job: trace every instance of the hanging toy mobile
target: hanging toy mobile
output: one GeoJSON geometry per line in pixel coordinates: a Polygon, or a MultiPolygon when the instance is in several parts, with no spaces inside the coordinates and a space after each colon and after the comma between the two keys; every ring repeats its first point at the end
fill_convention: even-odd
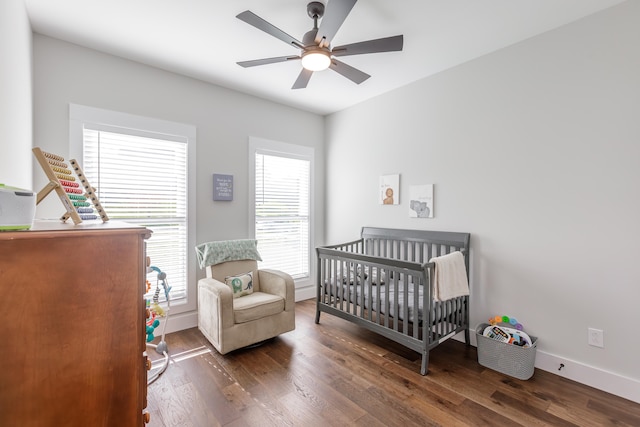
{"type": "MultiPolygon", "coordinates": [[[[148,379],[148,385],[153,382],[167,369],[169,362],[168,347],[165,341],[165,332],[168,321],[170,308],[170,302],[169,293],[171,289],[166,278],[166,273],[162,272],[158,267],[150,266],[148,270],[157,272],[156,288],[152,298],[152,302],[146,298],[146,335],[147,347],[155,348],[156,352],[164,356],[164,362],[157,371],[150,375],[148,379]],[[151,343],[155,338],[155,330],[160,324],[160,317],[166,318],[163,324],[160,343],[156,344],[151,343]],[[159,303],[161,287],[164,292],[167,308],[163,309],[159,303]]],[[[151,285],[147,280],[147,292],[151,290],[151,285]]]]}

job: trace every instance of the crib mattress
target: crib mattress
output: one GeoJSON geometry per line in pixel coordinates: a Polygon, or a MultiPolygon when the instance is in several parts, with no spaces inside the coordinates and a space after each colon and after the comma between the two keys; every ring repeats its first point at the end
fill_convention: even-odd
{"type": "MultiPolygon", "coordinates": [[[[417,314],[418,321],[422,322],[424,318],[423,308],[424,300],[424,286],[409,283],[405,293],[405,286],[402,280],[398,280],[397,285],[393,283],[385,284],[370,284],[367,280],[364,284],[347,284],[341,283],[334,285],[327,284],[324,288],[326,293],[332,297],[347,300],[352,304],[359,305],[363,301],[365,309],[405,321],[414,322],[417,314]],[[416,302],[416,287],[417,289],[417,305],[416,302]],[[364,302],[362,299],[364,293],[364,302]]],[[[443,303],[434,303],[432,309],[432,320],[440,318],[443,310],[443,303]]]]}

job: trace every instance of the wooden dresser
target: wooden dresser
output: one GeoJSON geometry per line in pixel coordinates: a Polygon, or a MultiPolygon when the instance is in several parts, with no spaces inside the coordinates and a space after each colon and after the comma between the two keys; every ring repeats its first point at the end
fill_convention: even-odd
{"type": "Polygon", "coordinates": [[[152,234],[146,228],[123,223],[92,221],[75,225],[52,221],[37,221],[30,231],[0,232],[0,382],[0,426],[89,426],[120,427],[144,425],[147,381],[144,322],[145,240],[152,234]]]}

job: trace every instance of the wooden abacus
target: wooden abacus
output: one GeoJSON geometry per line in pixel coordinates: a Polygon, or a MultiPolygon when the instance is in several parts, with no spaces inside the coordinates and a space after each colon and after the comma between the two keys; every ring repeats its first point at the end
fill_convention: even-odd
{"type": "Polygon", "coordinates": [[[48,194],[55,190],[66,209],[66,213],[61,218],[62,222],[71,218],[76,225],[85,220],[91,220],[101,218],[103,222],[110,220],[102,207],[93,187],[89,183],[76,159],[71,159],[70,163],[78,179],[78,182],[62,156],[45,152],[36,146],[32,151],[50,181],[37,195],[36,204],[40,203],[48,194]],[[92,204],[99,215],[95,215],[92,204]]]}

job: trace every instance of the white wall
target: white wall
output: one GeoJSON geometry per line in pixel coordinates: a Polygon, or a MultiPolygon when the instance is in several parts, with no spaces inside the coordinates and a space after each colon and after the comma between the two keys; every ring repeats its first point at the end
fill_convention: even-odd
{"type": "Polygon", "coordinates": [[[32,169],[31,157],[32,135],[32,62],[31,49],[32,39],[31,30],[23,0],[2,0],[0,4],[0,162],[0,183],[26,189],[32,189],[32,169]]]}
{"type": "Polygon", "coordinates": [[[636,266],[640,257],[640,189],[640,24],[640,2],[627,2],[622,5],[449,70],[328,117],[327,122],[327,191],[326,214],[327,244],[357,238],[362,225],[471,232],[472,238],[471,316],[473,326],[497,314],[516,316],[529,332],[540,337],[537,365],[557,373],[560,360],[566,364],[562,374],[640,402],[639,340],[636,331],[639,321],[640,281],[636,266]],[[435,183],[435,219],[409,219],[408,186],[435,183]],[[379,175],[401,173],[401,206],[378,205],[377,190],[379,175]],[[604,349],[586,345],[588,327],[604,330],[604,349]]]}
{"type": "MultiPolygon", "coordinates": [[[[323,216],[324,118],[199,81],[37,34],[33,37],[34,69],[34,144],[45,150],[69,158],[69,103],[94,107],[193,125],[197,126],[197,163],[196,168],[197,206],[195,215],[190,214],[190,220],[196,219],[196,244],[208,241],[249,237],[248,222],[248,140],[250,136],[312,147],[316,150],[316,186],[315,215],[319,218],[323,216]],[[230,202],[212,202],[214,172],[234,175],[234,200],[230,202]]],[[[37,217],[58,218],[64,211],[58,199],[52,196],[38,206],[37,217]]],[[[37,166],[34,170],[34,182],[41,187],[45,182],[44,173],[37,166]]],[[[316,221],[315,236],[324,236],[323,221],[316,221]]],[[[202,277],[204,273],[199,270],[193,276],[202,277]]]]}

